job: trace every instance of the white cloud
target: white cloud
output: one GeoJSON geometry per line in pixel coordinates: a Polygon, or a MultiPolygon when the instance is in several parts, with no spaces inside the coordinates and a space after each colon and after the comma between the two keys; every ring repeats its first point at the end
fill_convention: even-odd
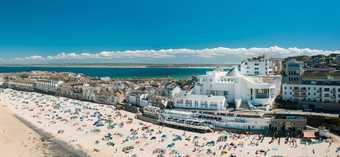
{"type": "Polygon", "coordinates": [[[26,60],[45,60],[45,58],[41,56],[35,55],[34,56],[30,56],[23,58],[26,60]]]}
{"type": "Polygon", "coordinates": [[[340,50],[335,51],[323,50],[304,48],[303,49],[294,47],[295,48],[284,48],[276,46],[266,48],[233,48],[219,47],[215,48],[195,49],[171,49],[149,50],[137,50],[115,51],[103,51],[95,53],[62,53],[52,56],[43,56],[35,55],[31,56],[12,59],[14,62],[27,63],[34,63],[38,62],[47,63],[70,62],[93,61],[100,62],[104,60],[108,61],[117,62],[138,60],[139,63],[144,61],[158,63],[164,63],[164,61],[175,63],[190,63],[196,61],[195,63],[200,63],[199,61],[206,63],[221,63],[219,62],[227,63],[227,61],[237,63],[246,58],[260,55],[265,54],[269,54],[275,57],[281,58],[290,56],[305,55],[325,54],[336,53],[340,53],[340,50]],[[193,59],[190,61],[182,60],[183,58],[188,59],[193,59]]]}

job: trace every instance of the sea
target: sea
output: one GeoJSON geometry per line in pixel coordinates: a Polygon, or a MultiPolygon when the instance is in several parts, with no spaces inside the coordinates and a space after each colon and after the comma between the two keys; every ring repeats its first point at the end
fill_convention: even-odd
{"type": "Polygon", "coordinates": [[[182,79],[187,79],[193,77],[191,76],[204,75],[208,71],[212,70],[212,68],[187,68],[183,67],[179,68],[157,68],[153,67],[139,68],[129,68],[131,67],[126,68],[118,67],[120,68],[110,67],[33,67],[24,66],[20,67],[0,67],[0,73],[28,72],[33,71],[38,71],[61,72],[68,72],[84,74],[84,75],[92,77],[110,77],[114,79],[132,79],[155,78],[171,78],[179,80],[182,79]]]}

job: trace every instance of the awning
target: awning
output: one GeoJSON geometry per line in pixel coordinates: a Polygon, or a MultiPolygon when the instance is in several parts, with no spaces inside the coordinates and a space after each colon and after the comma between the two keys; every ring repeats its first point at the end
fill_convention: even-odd
{"type": "Polygon", "coordinates": [[[315,131],[304,131],[303,134],[304,138],[315,138],[315,131]]]}

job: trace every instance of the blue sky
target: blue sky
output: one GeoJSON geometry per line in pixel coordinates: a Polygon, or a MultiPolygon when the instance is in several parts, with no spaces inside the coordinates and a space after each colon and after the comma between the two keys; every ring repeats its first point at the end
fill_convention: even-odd
{"type": "MultiPolygon", "coordinates": [[[[307,0],[212,0],[109,0],[48,0],[14,0],[8,1],[0,0],[0,57],[5,59],[19,57],[40,56],[44,57],[73,53],[79,54],[84,53],[95,54],[104,51],[147,50],[172,49],[186,48],[198,50],[208,48],[224,47],[229,48],[247,48],[256,47],[269,48],[276,45],[285,48],[296,47],[323,50],[340,50],[340,1],[334,0],[325,0],[321,1],[307,0]]],[[[177,57],[163,59],[167,62],[174,62],[179,59],[184,63],[186,59],[177,57]]],[[[140,57],[135,62],[154,62],[140,57]]],[[[214,58],[207,60],[202,59],[202,62],[215,62],[214,58]]],[[[133,62],[132,57],[123,59],[129,62],[133,62]]],[[[117,60],[111,59],[106,62],[114,62],[117,60]]]]}

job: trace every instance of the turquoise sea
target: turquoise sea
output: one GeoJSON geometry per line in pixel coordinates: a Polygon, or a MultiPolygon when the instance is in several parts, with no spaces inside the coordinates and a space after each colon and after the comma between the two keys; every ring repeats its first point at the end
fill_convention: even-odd
{"type": "Polygon", "coordinates": [[[0,73],[20,72],[37,71],[63,72],[67,72],[80,73],[93,77],[110,77],[116,79],[123,79],[144,78],[165,78],[184,79],[189,78],[195,75],[203,75],[212,68],[113,68],[91,67],[28,67],[0,67],[0,73]]]}

